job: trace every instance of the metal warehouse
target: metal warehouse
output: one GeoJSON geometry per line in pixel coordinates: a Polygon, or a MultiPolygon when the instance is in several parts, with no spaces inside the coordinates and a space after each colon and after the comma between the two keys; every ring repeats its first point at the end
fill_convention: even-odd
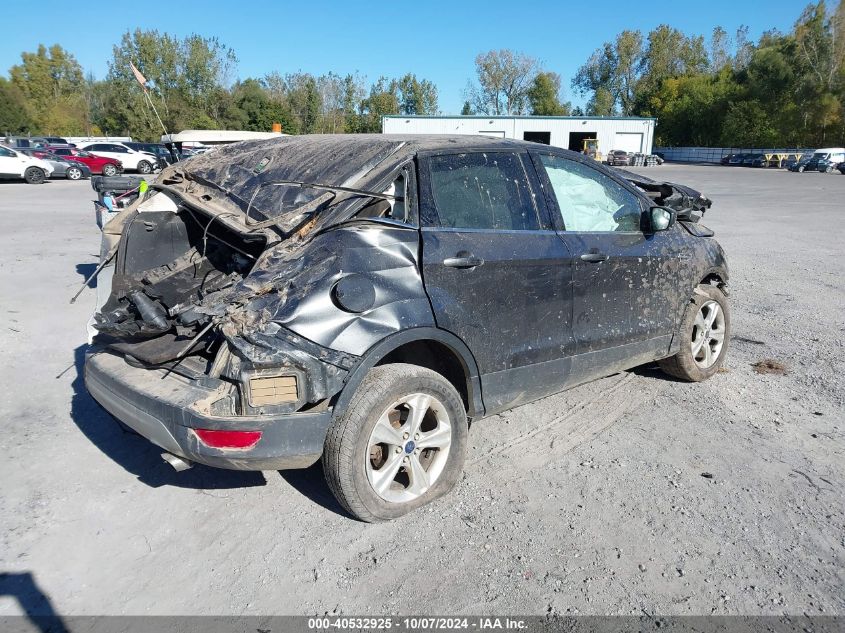
{"type": "Polygon", "coordinates": [[[585,142],[596,141],[599,154],[605,156],[612,150],[621,150],[651,154],[656,119],[634,117],[521,116],[412,116],[390,115],[382,118],[382,132],[393,134],[464,134],[528,140],[581,152],[585,147],[585,142]]]}

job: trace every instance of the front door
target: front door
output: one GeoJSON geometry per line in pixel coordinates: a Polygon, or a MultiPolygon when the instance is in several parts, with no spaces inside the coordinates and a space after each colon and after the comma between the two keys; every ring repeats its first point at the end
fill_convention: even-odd
{"type": "Polygon", "coordinates": [[[552,228],[542,198],[535,196],[537,185],[527,154],[508,152],[475,152],[432,155],[421,158],[421,213],[424,280],[438,326],[459,336],[474,354],[480,370],[484,403],[489,414],[561,389],[568,376],[568,363],[574,347],[570,320],[572,261],[566,245],[552,228]]]}
{"type": "Polygon", "coordinates": [[[548,198],[559,223],[560,235],[574,257],[574,287],[573,324],[577,357],[574,365],[581,379],[589,379],[665,355],[676,327],[679,309],[680,237],[675,231],[644,232],[642,220],[647,204],[628,184],[583,161],[552,154],[537,154],[535,163],[547,185],[548,198]]]}
{"type": "Polygon", "coordinates": [[[7,148],[0,146],[0,175],[9,176],[15,176],[20,177],[23,171],[23,162],[17,153],[7,148]]]}

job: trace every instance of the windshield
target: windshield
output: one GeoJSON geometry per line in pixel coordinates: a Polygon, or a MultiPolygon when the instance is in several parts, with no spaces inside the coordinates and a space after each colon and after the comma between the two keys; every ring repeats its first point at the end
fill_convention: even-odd
{"type": "Polygon", "coordinates": [[[813,158],[818,159],[826,159],[829,155],[828,153],[824,152],[817,152],[813,154],[813,158]]]}

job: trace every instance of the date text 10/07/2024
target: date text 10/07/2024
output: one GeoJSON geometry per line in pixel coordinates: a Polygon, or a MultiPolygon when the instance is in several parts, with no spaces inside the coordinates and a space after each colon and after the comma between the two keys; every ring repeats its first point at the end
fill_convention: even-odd
{"type": "Polygon", "coordinates": [[[405,617],[401,618],[383,617],[325,617],[321,618],[308,618],[308,630],[350,629],[385,630],[523,630],[528,626],[524,620],[515,618],[485,617],[470,618],[462,617],[455,618],[443,617],[405,617]]]}

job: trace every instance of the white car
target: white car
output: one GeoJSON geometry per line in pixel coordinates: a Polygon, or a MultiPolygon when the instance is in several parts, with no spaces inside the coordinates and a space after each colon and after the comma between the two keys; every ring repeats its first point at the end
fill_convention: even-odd
{"type": "Polygon", "coordinates": [[[157,157],[151,153],[134,150],[122,143],[118,142],[101,142],[93,141],[91,142],[77,144],[77,148],[84,150],[96,155],[115,159],[121,162],[125,170],[133,170],[143,174],[150,174],[158,163],[157,157]]]}
{"type": "Polygon", "coordinates": [[[21,178],[31,184],[40,184],[50,177],[54,168],[46,161],[16,151],[8,147],[0,146],[0,178],[21,178]]]}

